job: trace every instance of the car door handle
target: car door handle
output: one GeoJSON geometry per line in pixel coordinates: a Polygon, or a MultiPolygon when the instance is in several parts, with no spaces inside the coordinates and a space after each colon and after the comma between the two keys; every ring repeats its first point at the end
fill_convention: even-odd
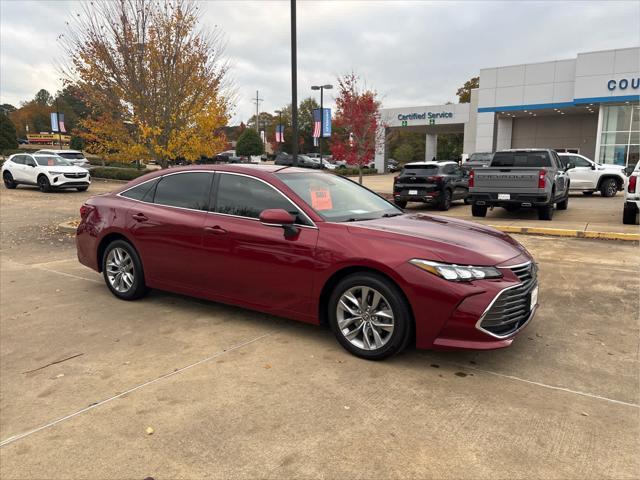
{"type": "Polygon", "coordinates": [[[208,234],[214,234],[219,235],[228,233],[226,232],[228,231],[224,229],[217,225],[213,226],[208,226],[204,228],[205,232],[208,234]]]}
{"type": "Polygon", "coordinates": [[[148,220],[148,217],[141,213],[136,213],[138,214],[133,214],[132,217],[135,220],[139,222],[144,222],[148,220]]]}

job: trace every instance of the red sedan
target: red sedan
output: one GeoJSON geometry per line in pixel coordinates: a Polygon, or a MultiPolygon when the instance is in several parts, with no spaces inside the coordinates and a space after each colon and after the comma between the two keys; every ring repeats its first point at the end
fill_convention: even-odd
{"type": "Polygon", "coordinates": [[[127,301],[142,297],[150,287],[249,308],[310,323],[330,325],[339,342],[351,353],[369,359],[380,359],[400,351],[412,340],[418,348],[445,349],[493,349],[510,345],[515,335],[531,320],[537,307],[536,266],[526,249],[509,236],[491,228],[466,221],[418,213],[406,213],[369,190],[349,180],[333,174],[281,166],[217,165],[157,171],[133,181],[115,192],[91,198],[81,208],[82,221],[77,230],[77,249],[80,262],[102,274],[112,294],[127,301]]]}

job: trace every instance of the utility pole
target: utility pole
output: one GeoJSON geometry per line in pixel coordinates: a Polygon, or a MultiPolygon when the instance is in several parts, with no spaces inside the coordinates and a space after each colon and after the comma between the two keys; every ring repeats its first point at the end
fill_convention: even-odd
{"type": "Polygon", "coordinates": [[[292,161],[293,167],[297,166],[298,162],[297,156],[298,154],[298,120],[297,97],[297,52],[296,29],[296,0],[291,0],[291,58],[292,80],[292,161]]]}
{"type": "Polygon", "coordinates": [[[259,102],[263,101],[263,99],[259,98],[259,92],[260,91],[256,90],[256,96],[254,100],[253,101],[256,105],[256,116],[255,118],[256,130],[259,134],[259,102]]]}
{"type": "Polygon", "coordinates": [[[320,164],[321,168],[324,168],[323,161],[323,155],[322,148],[323,144],[324,128],[324,119],[323,96],[323,89],[331,89],[334,87],[330,84],[325,84],[327,85],[323,85],[317,86],[315,85],[310,88],[313,90],[320,90],[320,124],[321,122],[320,136],[318,139],[319,148],[320,156],[320,164]]]}
{"type": "Polygon", "coordinates": [[[56,117],[58,130],[59,142],[59,150],[62,150],[61,132],[60,119],[59,105],[58,101],[58,97],[57,96],[55,100],[56,110],[56,117]]]}

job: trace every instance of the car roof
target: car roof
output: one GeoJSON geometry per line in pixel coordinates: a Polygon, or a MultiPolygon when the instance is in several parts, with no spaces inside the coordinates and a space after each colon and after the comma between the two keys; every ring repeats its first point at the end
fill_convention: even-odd
{"type": "Polygon", "coordinates": [[[439,166],[449,164],[457,164],[457,162],[448,160],[444,161],[436,161],[418,162],[414,162],[406,163],[405,166],[418,166],[422,165],[427,166],[439,166]]]}

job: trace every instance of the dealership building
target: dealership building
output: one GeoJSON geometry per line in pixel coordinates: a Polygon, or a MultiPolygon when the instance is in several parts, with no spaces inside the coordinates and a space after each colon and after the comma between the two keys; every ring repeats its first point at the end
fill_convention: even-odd
{"type": "MultiPolygon", "coordinates": [[[[558,151],[576,152],[602,163],[628,165],[637,163],[640,155],[640,47],[613,50],[581,53],[575,58],[544,62],[480,69],[479,89],[472,90],[470,103],[437,105],[381,109],[380,138],[387,138],[392,130],[420,132],[426,135],[425,161],[436,157],[438,134],[459,133],[464,134],[463,157],[476,152],[490,152],[512,148],[552,148],[558,151]]],[[[383,169],[385,159],[393,155],[387,151],[386,142],[380,142],[376,150],[375,161],[379,172],[383,169]]]]}

